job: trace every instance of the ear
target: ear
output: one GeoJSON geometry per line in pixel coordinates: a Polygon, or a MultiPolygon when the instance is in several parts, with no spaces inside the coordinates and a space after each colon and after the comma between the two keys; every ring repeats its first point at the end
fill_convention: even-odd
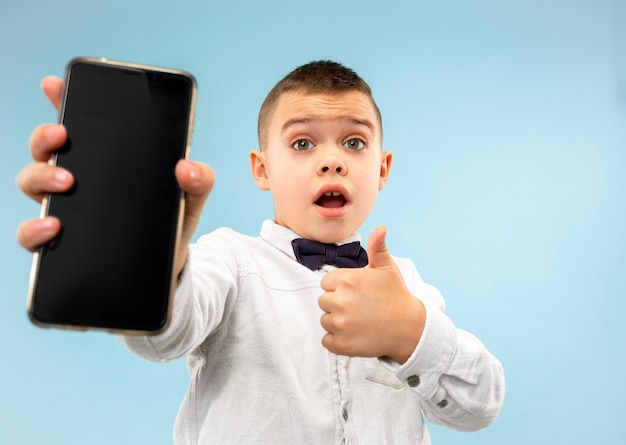
{"type": "Polygon", "coordinates": [[[254,179],[257,185],[261,190],[265,191],[270,190],[270,184],[265,163],[264,155],[261,151],[255,150],[250,151],[250,160],[251,172],[254,179]]]}
{"type": "Polygon", "coordinates": [[[387,181],[391,167],[393,157],[392,152],[388,151],[384,151],[382,154],[379,185],[379,190],[383,189],[387,181]]]}

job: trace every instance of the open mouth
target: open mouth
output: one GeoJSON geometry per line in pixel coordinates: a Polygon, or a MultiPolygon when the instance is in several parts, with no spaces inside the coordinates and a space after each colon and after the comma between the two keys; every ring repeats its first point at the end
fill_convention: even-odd
{"type": "Polygon", "coordinates": [[[342,193],[335,191],[331,192],[326,192],[321,195],[315,202],[316,205],[326,208],[337,208],[342,207],[348,202],[345,198],[342,193]]]}

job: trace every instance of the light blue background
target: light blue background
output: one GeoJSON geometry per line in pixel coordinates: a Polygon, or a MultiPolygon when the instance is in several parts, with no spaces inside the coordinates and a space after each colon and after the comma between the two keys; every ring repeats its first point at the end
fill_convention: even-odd
{"type": "Polygon", "coordinates": [[[111,334],[79,333],[37,329],[28,322],[25,310],[31,255],[18,247],[14,232],[19,221],[39,215],[39,205],[28,200],[15,187],[15,175],[30,159],[27,147],[30,131],[39,123],[55,121],[56,114],[39,90],[39,82],[46,74],[62,75],[65,63],[74,56],[87,55],[181,68],[196,74],[200,90],[192,158],[213,164],[218,178],[198,234],[225,225],[256,235],[262,219],[271,216],[271,196],[256,189],[248,171],[248,151],[256,147],[256,115],[262,99],[275,82],[296,66],[314,59],[331,58],[351,66],[371,84],[385,121],[385,147],[396,154],[391,178],[363,232],[365,238],[378,223],[389,226],[388,244],[395,255],[412,257],[424,278],[439,288],[447,299],[449,314],[458,326],[472,331],[501,359],[507,374],[507,396],[500,418],[488,430],[467,434],[432,426],[434,444],[623,444],[625,385],[626,245],[626,3],[622,0],[515,0],[375,1],[367,0],[267,1],[153,1],[4,0],[0,8],[0,97],[1,172],[0,269],[2,307],[0,319],[0,444],[170,444],[173,420],[188,382],[184,361],[155,365],[131,355],[111,334]]]}

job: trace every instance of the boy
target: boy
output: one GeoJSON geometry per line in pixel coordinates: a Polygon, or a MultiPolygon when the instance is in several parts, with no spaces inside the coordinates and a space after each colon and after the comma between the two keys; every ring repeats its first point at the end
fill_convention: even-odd
{"type": "MultiPolygon", "coordinates": [[[[217,230],[188,245],[214,180],[213,171],[206,165],[181,160],[175,172],[187,199],[183,246],[175,263],[180,275],[171,326],[159,336],[121,338],[132,351],[150,360],[163,361],[187,356],[191,382],[175,423],[176,444],[218,443],[303,444],[357,443],[364,444],[430,444],[422,413],[432,422],[467,431],[485,427],[494,421],[503,402],[504,380],[501,366],[474,335],[456,328],[443,312],[445,302],[437,290],[422,281],[411,260],[392,257],[385,247],[386,228],[378,227],[369,237],[366,254],[359,246],[356,232],[368,216],[389,175],[393,154],[382,150],[382,121],[368,85],[353,71],[332,61],[311,62],[293,71],[276,85],[261,106],[258,129],[260,150],[250,153],[251,172],[259,188],[273,191],[274,219],[263,222],[260,237],[248,237],[225,228],[217,230]]],[[[46,164],[50,154],[66,139],[63,127],[39,126],[31,136],[31,150],[36,162],[21,171],[17,181],[24,192],[39,201],[45,193],[66,190],[72,183],[71,173],[46,164]]],[[[23,222],[18,229],[19,242],[31,251],[55,236],[60,221],[48,218],[23,222]]],[[[42,87],[54,105],[58,105],[63,82],[47,77],[42,87]]]]}

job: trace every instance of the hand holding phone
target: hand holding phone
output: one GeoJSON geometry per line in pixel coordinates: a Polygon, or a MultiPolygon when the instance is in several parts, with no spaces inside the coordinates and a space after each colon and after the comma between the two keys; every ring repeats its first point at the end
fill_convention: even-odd
{"type": "MultiPolygon", "coordinates": [[[[93,59],[77,59],[68,66],[64,99],[61,109],[62,123],[67,126],[68,140],[56,155],[56,162],[74,174],[75,184],[68,192],[50,195],[44,202],[44,214],[55,215],[61,222],[62,232],[35,255],[29,300],[29,314],[37,325],[87,329],[94,328],[130,333],[154,333],[166,328],[169,312],[171,291],[175,285],[173,258],[184,256],[175,252],[182,219],[181,195],[176,179],[189,194],[186,199],[190,205],[185,220],[191,222],[185,230],[184,251],[195,226],[200,210],[213,182],[209,167],[178,161],[186,156],[190,137],[195,96],[195,80],[185,73],[93,59]]],[[[33,156],[38,157],[36,142],[43,138],[33,133],[33,156]]],[[[29,180],[20,185],[28,194],[29,180]]],[[[28,236],[22,235],[21,244],[28,245],[28,236]]]]}

